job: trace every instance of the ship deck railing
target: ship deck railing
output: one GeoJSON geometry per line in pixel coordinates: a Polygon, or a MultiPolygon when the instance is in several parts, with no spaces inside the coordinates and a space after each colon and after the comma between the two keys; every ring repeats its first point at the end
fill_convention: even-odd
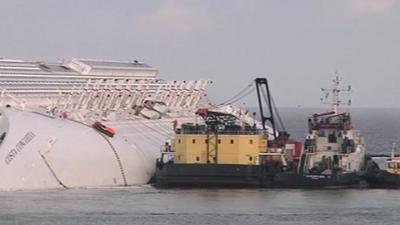
{"type": "MultiPolygon", "coordinates": [[[[268,133],[267,131],[263,130],[258,130],[244,131],[246,130],[231,131],[219,130],[221,131],[217,131],[218,135],[267,135],[268,133]]],[[[190,135],[207,135],[207,133],[213,134],[214,133],[213,131],[201,130],[194,130],[192,131],[183,130],[176,132],[177,134],[190,135]]]]}

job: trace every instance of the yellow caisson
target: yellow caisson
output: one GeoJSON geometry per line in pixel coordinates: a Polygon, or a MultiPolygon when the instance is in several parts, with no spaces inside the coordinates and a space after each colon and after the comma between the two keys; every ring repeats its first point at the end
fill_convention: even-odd
{"type": "Polygon", "coordinates": [[[257,165],[259,154],[265,152],[267,148],[268,136],[262,133],[256,134],[249,132],[241,132],[241,134],[237,134],[233,131],[232,133],[220,134],[216,137],[205,134],[191,134],[193,133],[185,134],[177,134],[173,140],[172,148],[175,153],[175,163],[178,164],[212,163],[221,164],[255,165],[257,165]]]}

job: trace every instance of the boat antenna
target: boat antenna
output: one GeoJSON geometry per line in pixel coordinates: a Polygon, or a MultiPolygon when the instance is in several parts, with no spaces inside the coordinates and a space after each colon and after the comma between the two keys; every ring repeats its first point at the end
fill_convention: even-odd
{"type": "Polygon", "coordinates": [[[330,105],[330,108],[332,112],[336,115],[340,113],[338,108],[342,105],[346,105],[350,106],[351,105],[351,101],[350,99],[347,103],[341,100],[341,96],[342,94],[346,94],[351,92],[351,88],[350,84],[347,88],[341,88],[340,84],[342,80],[342,77],[339,77],[337,72],[335,72],[336,76],[333,80],[333,87],[331,88],[321,88],[321,90],[324,94],[324,98],[321,98],[321,102],[324,104],[330,105]]]}
{"type": "Polygon", "coordinates": [[[392,147],[391,158],[395,158],[396,142],[395,144],[395,141],[392,145],[392,147]]]}

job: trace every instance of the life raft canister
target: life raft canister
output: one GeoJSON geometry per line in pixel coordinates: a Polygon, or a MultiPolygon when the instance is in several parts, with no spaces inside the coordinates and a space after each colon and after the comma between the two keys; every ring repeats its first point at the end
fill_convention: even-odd
{"type": "Polygon", "coordinates": [[[68,119],[68,113],[67,112],[63,112],[62,115],[63,120],[64,119],[68,119]]]}
{"type": "Polygon", "coordinates": [[[173,130],[176,131],[178,125],[178,121],[176,120],[175,120],[172,122],[173,126],[173,130]]]}
{"type": "Polygon", "coordinates": [[[207,116],[208,114],[208,109],[206,108],[201,108],[197,110],[195,114],[198,115],[203,116],[207,116]]]}

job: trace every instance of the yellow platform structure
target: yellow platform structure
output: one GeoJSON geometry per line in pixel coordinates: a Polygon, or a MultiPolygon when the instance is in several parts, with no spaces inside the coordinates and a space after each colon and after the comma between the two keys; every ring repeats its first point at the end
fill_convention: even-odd
{"type": "Polygon", "coordinates": [[[260,153],[266,152],[268,139],[267,135],[263,134],[225,134],[211,135],[211,136],[204,134],[177,134],[173,140],[172,147],[175,153],[175,164],[194,164],[198,163],[201,164],[208,163],[225,164],[254,165],[258,163],[258,157],[260,153]]]}

